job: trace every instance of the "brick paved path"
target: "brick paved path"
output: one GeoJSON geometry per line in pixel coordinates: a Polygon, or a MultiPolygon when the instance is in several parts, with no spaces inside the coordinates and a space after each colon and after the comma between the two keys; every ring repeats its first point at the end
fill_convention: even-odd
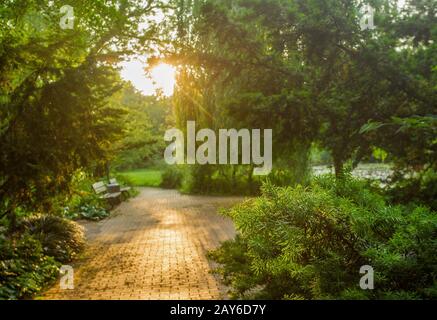
{"type": "Polygon", "coordinates": [[[120,205],[108,219],[98,222],[84,222],[88,244],[83,257],[73,264],[75,290],[61,290],[58,283],[43,295],[43,299],[225,299],[225,290],[214,275],[210,274],[211,264],[205,256],[207,251],[218,246],[221,242],[234,236],[234,229],[231,221],[218,215],[217,209],[242,200],[241,198],[189,196],[181,195],[176,191],[147,188],[142,188],[139,196],[120,205]]]}

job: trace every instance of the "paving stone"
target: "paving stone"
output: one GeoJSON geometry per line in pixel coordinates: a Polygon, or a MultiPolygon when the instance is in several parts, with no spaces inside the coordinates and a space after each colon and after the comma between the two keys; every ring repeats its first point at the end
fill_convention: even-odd
{"type": "Polygon", "coordinates": [[[220,282],[216,276],[210,273],[213,264],[205,258],[208,250],[218,247],[221,242],[236,236],[232,221],[217,214],[217,210],[222,207],[227,207],[244,199],[235,197],[210,197],[181,195],[177,191],[148,188],[142,188],[139,196],[121,204],[108,219],[98,222],[82,222],[86,230],[87,246],[82,258],[71,264],[74,268],[74,290],[62,290],[58,283],[43,294],[42,299],[72,299],[76,300],[87,299],[120,299],[127,300],[150,299],[225,299],[227,290],[220,282]]]}

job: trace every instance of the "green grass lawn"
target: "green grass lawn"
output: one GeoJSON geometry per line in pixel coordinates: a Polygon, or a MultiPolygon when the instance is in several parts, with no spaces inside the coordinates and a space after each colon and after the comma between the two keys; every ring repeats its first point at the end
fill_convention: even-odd
{"type": "Polygon", "coordinates": [[[157,169],[138,169],[136,170],[127,171],[123,172],[119,172],[117,175],[129,181],[133,186],[144,187],[159,187],[161,183],[162,179],[162,171],[157,169]]]}

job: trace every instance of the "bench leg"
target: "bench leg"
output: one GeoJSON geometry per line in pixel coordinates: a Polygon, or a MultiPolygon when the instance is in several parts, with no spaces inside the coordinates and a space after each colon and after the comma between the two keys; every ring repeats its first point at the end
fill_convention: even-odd
{"type": "Polygon", "coordinates": [[[108,201],[109,205],[110,203],[111,209],[111,210],[114,209],[115,206],[121,203],[121,196],[119,197],[113,198],[109,198],[108,201]]]}

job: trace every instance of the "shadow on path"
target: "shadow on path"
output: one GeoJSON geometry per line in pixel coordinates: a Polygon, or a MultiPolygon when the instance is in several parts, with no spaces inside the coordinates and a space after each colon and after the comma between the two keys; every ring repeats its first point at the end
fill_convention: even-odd
{"type": "Polygon", "coordinates": [[[61,290],[58,283],[43,295],[42,299],[222,299],[226,297],[226,289],[222,286],[214,275],[210,274],[211,267],[205,255],[207,251],[218,246],[222,241],[232,238],[235,234],[232,221],[217,214],[217,209],[229,206],[244,199],[235,197],[211,197],[182,195],[176,191],[150,188],[142,188],[139,196],[122,204],[113,212],[111,217],[99,222],[83,222],[86,231],[87,247],[82,258],[74,263],[74,290],[61,290]]]}

